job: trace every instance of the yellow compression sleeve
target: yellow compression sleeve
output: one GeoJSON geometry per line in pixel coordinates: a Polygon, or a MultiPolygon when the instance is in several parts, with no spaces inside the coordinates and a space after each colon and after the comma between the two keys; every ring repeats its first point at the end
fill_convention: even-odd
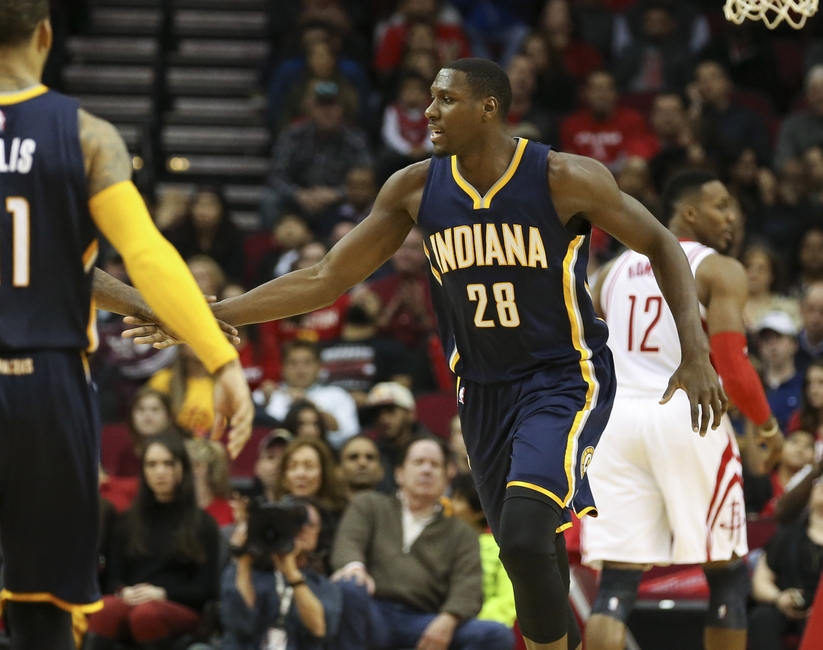
{"type": "Polygon", "coordinates": [[[187,267],[177,251],[157,230],[139,193],[131,181],[122,181],[103,190],[90,199],[89,208],[96,225],[122,256],[131,280],[160,319],[189,344],[210,372],[214,372],[238,355],[221,331],[187,267]]]}

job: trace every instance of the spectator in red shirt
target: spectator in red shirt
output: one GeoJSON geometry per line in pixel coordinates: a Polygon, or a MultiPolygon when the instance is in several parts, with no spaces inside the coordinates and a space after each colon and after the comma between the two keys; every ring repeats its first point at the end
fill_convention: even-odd
{"type": "Polygon", "coordinates": [[[430,101],[429,81],[417,74],[408,73],[401,79],[396,101],[389,105],[384,112],[381,135],[383,148],[380,165],[380,176],[385,179],[401,168],[430,156],[432,145],[429,137],[428,120],[424,113],[430,101]]]}
{"type": "Polygon", "coordinates": [[[415,227],[410,232],[405,241],[391,259],[394,274],[370,284],[371,289],[379,296],[384,306],[377,322],[382,334],[399,341],[412,350],[425,343],[436,327],[431,299],[428,277],[428,261],[423,250],[423,236],[419,229],[415,227]]]}
{"type": "Polygon", "coordinates": [[[229,501],[231,490],[229,479],[229,468],[228,459],[225,448],[219,442],[200,438],[186,440],[186,446],[192,465],[195,493],[198,507],[210,514],[219,526],[227,526],[234,523],[233,511],[229,501]]]}
{"type": "Polygon", "coordinates": [[[398,10],[389,20],[387,24],[378,26],[375,40],[376,50],[374,65],[379,73],[389,73],[400,63],[409,35],[409,25],[415,22],[426,22],[432,24],[435,30],[441,63],[447,63],[455,59],[470,56],[471,54],[467,38],[462,27],[459,12],[452,7],[434,0],[403,0],[399,5],[398,10]]]}
{"type": "Polygon", "coordinates": [[[591,73],[601,67],[603,62],[599,52],[593,47],[577,39],[571,11],[567,0],[549,0],[544,7],[540,19],[540,24],[550,46],[561,55],[565,69],[577,80],[581,82],[588,78],[591,73]]]}
{"type": "Polygon", "coordinates": [[[561,143],[565,152],[592,157],[601,162],[614,172],[618,171],[633,147],[642,147],[650,138],[644,119],[638,112],[631,109],[617,106],[617,91],[613,76],[605,71],[595,71],[588,77],[585,90],[585,98],[588,106],[567,117],[561,125],[561,143]]]}

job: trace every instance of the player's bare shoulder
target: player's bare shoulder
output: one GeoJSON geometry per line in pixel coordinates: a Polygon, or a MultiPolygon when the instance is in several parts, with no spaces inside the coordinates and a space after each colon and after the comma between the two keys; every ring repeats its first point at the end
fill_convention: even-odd
{"type": "Polygon", "coordinates": [[[92,197],[104,189],[117,183],[131,179],[132,173],[131,158],[123,140],[115,127],[110,123],[79,108],[78,113],[79,134],[88,184],[89,196],[92,197]]]}
{"type": "Polygon", "coordinates": [[[731,257],[717,253],[707,256],[698,266],[695,273],[695,278],[700,302],[705,305],[709,303],[712,295],[723,294],[734,294],[746,296],[748,291],[748,283],[745,268],[741,262],[731,257]]]}
{"type": "Polygon", "coordinates": [[[410,165],[392,175],[383,187],[380,193],[384,199],[397,209],[403,209],[416,222],[431,161],[427,159],[410,165]]]}
{"type": "Polygon", "coordinates": [[[548,182],[556,210],[561,219],[566,221],[576,214],[589,211],[598,204],[618,200],[620,194],[612,175],[602,163],[587,157],[550,150],[548,157],[548,182]]]}

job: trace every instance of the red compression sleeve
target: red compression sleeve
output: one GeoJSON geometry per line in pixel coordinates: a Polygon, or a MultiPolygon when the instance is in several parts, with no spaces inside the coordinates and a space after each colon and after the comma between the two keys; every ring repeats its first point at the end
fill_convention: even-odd
{"type": "Polygon", "coordinates": [[[738,332],[720,332],[710,338],[712,360],[729,398],[745,416],[759,426],[764,425],[771,416],[771,410],[768,403],[759,377],[748,358],[746,336],[738,332]]]}

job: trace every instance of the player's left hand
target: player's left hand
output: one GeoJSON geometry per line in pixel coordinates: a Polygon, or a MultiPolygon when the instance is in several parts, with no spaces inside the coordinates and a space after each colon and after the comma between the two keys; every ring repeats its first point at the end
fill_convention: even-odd
{"type": "Polygon", "coordinates": [[[453,636],[458,624],[457,618],[451,614],[442,612],[427,626],[419,640],[415,650],[447,650],[452,640],[453,636]]]}
{"type": "MultiPolygon", "coordinates": [[[[136,326],[124,331],[121,336],[125,338],[133,338],[135,344],[150,344],[156,349],[163,349],[184,343],[174,332],[164,325],[135,316],[128,316],[123,319],[125,324],[136,326]]],[[[241,342],[236,328],[216,318],[218,324],[229,342],[236,346],[241,342]]],[[[216,302],[216,296],[205,296],[206,301],[210,304],[216,302]]]]}
{"type": "Polygon", "coordinates": [[[230,427],[227,449],[232,459],[236,459],[251,436],[252,427],[254,416],[254,407],[243,369],[238,359],[234,359],[219,369],[215,375],[215,383],[213,400],[215,413],[214,424],[211,434],[212,440],[220,440],[225,429],[227,420],[230,427]]]}
{"type": "Polygon", "coordinates": [[[684,359],[670,379],[667,389],[661,399],[659,404],[666,404],[678,389],[682,389],[687,395],[690,403],[691,422],[693,430],[699,433],[702,438],[707,433],[711,412],[712,418],[710,427],[714,430],[718,428],[722,417],[728,409],[728,399],[720,383],[716,372],[710,362],[708,356],[702,356],[690,361],[684,359]]]}

